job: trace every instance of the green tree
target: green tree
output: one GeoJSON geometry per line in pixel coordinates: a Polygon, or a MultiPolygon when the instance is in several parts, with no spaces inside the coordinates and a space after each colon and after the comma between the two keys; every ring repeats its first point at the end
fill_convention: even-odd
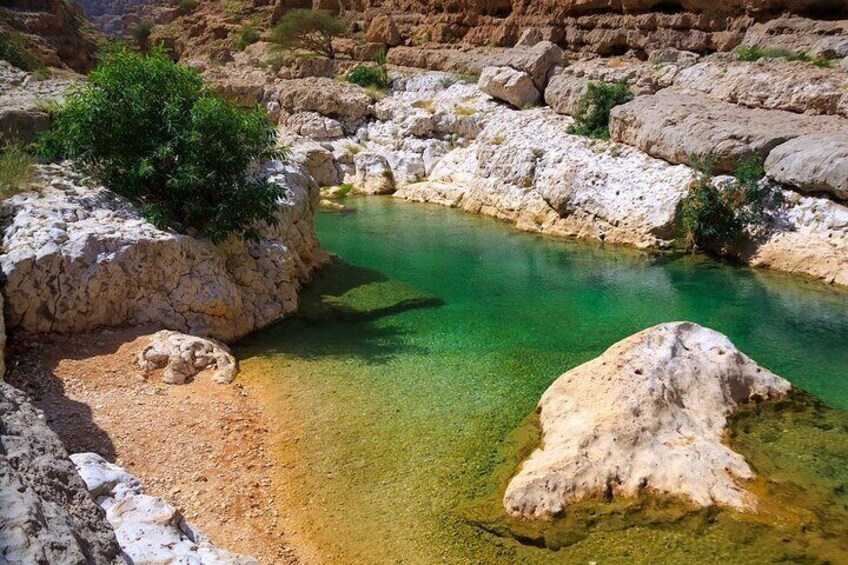
{"type": "Polygon", "coordinates": [[[608,139],[610,135],[609,128],[610,114],[613,107],[629,102],[634,98],[628,84],[624,81],[614,83],[589,83],[575,115],[575,122],[569,129],[570,133],[596,138],[608,139]]]}
{"type": "Polygon", "coordinates": [[[300,49],[312,52],[330,59],[334,59],[336,54],[333,45],[333,40],[346,34],[348,27],[345,21],[334,16],[327,10],[294,9],[285,13],[276,26],[272,29],[271,36],[272,41],[282,49],[300,49]]]}
{"type": "Polygon", "coordinates": [[[139,205],[145,216],[157,226],[208,237],[218,243],[234,232],[248,239],[257,239],[256,222],[276,223],[277,200],[284,194],[280,186],[247,174],[249,166],[258,160],[283,156],[283,151],[276,149],[276,131],[261,110],[245,112],[228,103],[206,86],[197,72],[170,60],[159,47],[148,56],[124,50],[108,55],[101,65],[90,74],[89,81],[72,92],[53,116],[53,129],[40,140],[39,147],[43,155],[50,157],[65,156],[75,160],[96,180],[139,205]]]}

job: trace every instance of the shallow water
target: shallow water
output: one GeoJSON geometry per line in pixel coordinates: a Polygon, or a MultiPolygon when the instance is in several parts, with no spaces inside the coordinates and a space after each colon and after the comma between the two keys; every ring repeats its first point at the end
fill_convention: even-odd
{"type": "Polygon", "coordinates": [[[848,557],[848,421],[842,411],[848,409],[848,293],[788,277],[725,265],[700,258],[656,255],[521,234],[501,223],[443,208],[378,198],[348,199],[352,213],[320,213],[316,221],[323,246],[344,260],[322,272],[304,299],[303,315],[245,339],[238,351],[245,379],[266,391],[280,419],[277,446],[290,496],[282,503],[289,515],[288,531],[325,563],[630,563],[832,561],[848,557]],[[536,437],[527,419],[543,391],[561,373],[596,356],[618,340],[657,323],[685,319],[722,331],[751,357],[831,406],[753,414],[734,434],[734,443],[765,477],[753,487],[764,500],[762,515],[754,521],[731,512],[686,514],[677,507],[657,518],[622,520],[622,516],[652,514],[608,507],[583,509],[593,517],[578,537],[568,534],[540,548],[538,539],[517,541],[514,528],[495,528],[499,484],[536,437]]]}

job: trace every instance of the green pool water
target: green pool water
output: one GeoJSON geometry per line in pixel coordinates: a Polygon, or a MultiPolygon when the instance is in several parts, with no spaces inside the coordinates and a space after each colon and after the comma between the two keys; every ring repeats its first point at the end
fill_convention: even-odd
{"type": "Polygon", "coordinates": [[[340,259],[321,273],[303,298],[302,315],[246,338],[237,348],[245,380],[266,390],[281,422],[276,434],[288,499],[283,502],[290,532],[311,548],[315,562],[352,564],[439,563],[679,563],[839,562],[848,557],[848,354],[848,293],[813,282],[721,264],[698,257],[657,255],[522,234],[498,222],[449,209],[372,197],[348,199],[349,213],[318,213],[317,227],[321,242],[340,259]],[[499,524],[498,502],[504,479],[538,438],[530,416],[541,394],[561,373],[596,356],[618,340],[656,323],[688,319],[725,333],[748,355],[825,403],[818,404],[809,398],[747,410],[735,425],[729,441],[745,454],[761,478],[752,488],[765,500],[756,519],[729,512],[690,512],[683,506],[652,513],[649,502],[616,502],[581,508],[579,534],[572,535],[570,523],[558,524],[558,540],[523,535],[512,524],[499,524]]]}

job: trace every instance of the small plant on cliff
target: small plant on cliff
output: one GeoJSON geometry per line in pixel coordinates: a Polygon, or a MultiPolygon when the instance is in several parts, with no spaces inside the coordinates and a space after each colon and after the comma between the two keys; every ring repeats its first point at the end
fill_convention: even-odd
{"type": "Polygon", "coordinates": [[[199,6],[199,0],[180,0],[178,5],[179,9],[182,13],[189,13],[195,11],[199,6]]]}
{"type": "Polygon", "coordinates": [[[766,205],[775,190],[767,183],[762,181],[764,174],[762,159],[758,157],[751,157],[742,161],[734,172],[734,180],[722,187],[716,186],[710,173],[713,169],[714,159],[713,155],[691,155],[690,161],[699,174],[682,203],[682,220],[685,232],[685,246],[692,251],[702,249],[726,255],[733,255],[745,228],[754,231],[764,226],[769,221],[766,205]]]}
{"type": "Polygon", "coordinates": [[[348,29],[346,22],[334,16],[327,10],[294,9],[285,13],[276,26],[272,29],[271,38],[274,43],[281,48],[292,50],[305,50],[333,60],[336,55],[332,40],[346,34],[348,29]]]}
{"type": "Polygon", "coordinates": [[[261,37],[259,32],[252,25],[248,25],[240,29],[234,46],[237,51],[242,51],[251,45],[259,41],[261,37]]]}
{"type": "Polygon", "coordinates": [[[569,129],[569,133],[596,138],[608,138],[610,134],[609,129],[610,112],[614,107],[628,102],[633,99],[633,95],[627,83],[623,81],[614,83],[589,83],[585,94],[582,98],[575,116],[575,122],[569,129]]]}
{"type": "Polygon", "coordinates": [[[19,144],[7,142],[0,149],[0,198],[5,199],[25,189],[32,175],[34,164],[34,158],[19,144]]]}
{"type": "Polygon", "coordinates": [[[245,112],[228,103],[206,86],[196,70],[175,63],[158,47],[148,57],[126,50],[109,55],[91,74],[88,82],[70,93],[66,103],[53,115],[53,128],[38,144],[43,156],[54,158],[64,156],[75,160],[96,180],[139,205],[145,216],[157,226],[208,237],[218,243],[233,233],[252,240],[258,237],[256,222],[276,223],[276,204],[283,191],[280,186],[248,174],[249,167],[258,160],[283,156],[276,148],[276,130],[260,110],[245,112]]]}
{"type": "Polygon", "coordinates": [[[386,54],[383,49],[374,56],[374,66],[359,65],[349,71],[345,77],[345,81],[364,87],[373,87],[379,89],[388,89],[390,82],[386,62],[386,54]]]}
{"type": "Polygon", "coordinates": [[[17,33],[4,32],[0,32],[0,59],[4,60],[16,67],[25,71],[41,73],[46,71],[46,66],[43,61],[31,53],[27,48],[26,41],[22,35],[17,33]]]}
{"type": "Polygon", "coordinates": [[[150,45],[150,41],[149,39],[155,24],[149,20],[141,20],[130,28],[130,34],[137,47],[143,52],[148,52],[150,45]]]}

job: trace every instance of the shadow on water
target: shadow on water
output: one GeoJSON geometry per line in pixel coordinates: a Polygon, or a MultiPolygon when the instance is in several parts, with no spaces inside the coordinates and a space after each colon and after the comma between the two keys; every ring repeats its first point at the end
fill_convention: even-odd
{"type": "Polygon", "coordinates": [[[281,354],[286,354],[309,360],[331,357],[357,359],[373,365],[386,363],[398,353],[427,353],[424,349],[410,344],[404,339],[409,332],[388,322],[386,318],[408,311],[442,306],[444,301],[387,276],[379,271],[352,265],[335,257],[333,262],[318,273],[301,297],[301,304],[296,316],[248,338],[239,345],[248,356],[271,358],[281,354]],[[285,339],[292,334],[298,335],[298,339],[285,339]]]}

